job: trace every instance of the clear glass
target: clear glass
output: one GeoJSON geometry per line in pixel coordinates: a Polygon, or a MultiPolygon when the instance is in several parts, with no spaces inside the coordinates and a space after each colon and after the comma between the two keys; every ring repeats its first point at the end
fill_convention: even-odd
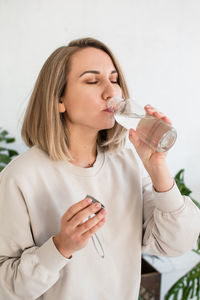
{"type": "Polygon", "coordinates": [[[107,106],[108,110],[114,113],[116,121],[124,127],[128,129],[132,128],[135,129],[140,139],[155,151],[160,152],[165,152],[169,150],[174,144],[177,138],[177,133],[174,127],[160,119],[153,116],[147,115],[143,107],[139,105],[132,99],[127,99],[125,100],[119,97],[114,97],[108,101],[107,106]]]}

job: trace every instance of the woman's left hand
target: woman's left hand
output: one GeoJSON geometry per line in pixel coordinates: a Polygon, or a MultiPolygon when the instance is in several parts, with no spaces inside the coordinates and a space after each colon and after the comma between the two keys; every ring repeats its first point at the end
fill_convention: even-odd
{"type": "MultiPolygon", "coordinates": [[[[152,180],[154,186],[156,190],[161,191],[165,191],[170,189],[173,185],[174,181],[172,177],[169,172],[166,162],[166,160],[167,152],[156,152],[153,150],[147,145],[139,139],[135,130],[131,129],[130,128],[129,135],[129,139],[130,141],[134,146],[139,156],[142,161],[145,168],[149,174],[152,180]]],[[[147,105],[144,107],[147,114],[163,120],[163,121],[168,123],[171,124],[171,122],[163,113],[159,112],[155,108],[150,105],[147,105]]]]}

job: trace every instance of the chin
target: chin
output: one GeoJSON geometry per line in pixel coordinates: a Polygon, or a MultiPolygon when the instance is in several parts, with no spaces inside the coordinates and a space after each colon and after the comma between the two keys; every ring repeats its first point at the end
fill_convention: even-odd
{"type": "Polygon", "coordinates": [[[100,130],[110,129],[114,127],[115,126],[115,122],[111,122],[113,123],[106,124],[99,129],[100,130]]]}
{"type": "Polygon", "coordinates": [[[105,118],[96,118],[95,123],[94,121],[93,126],[97,128],[98,130],[99,132],[99,130],[110,129],[114,127],[116,122],[114,118],[115,117],[110,118],[106,117],[108,118],[103,117],[105,118]]]}

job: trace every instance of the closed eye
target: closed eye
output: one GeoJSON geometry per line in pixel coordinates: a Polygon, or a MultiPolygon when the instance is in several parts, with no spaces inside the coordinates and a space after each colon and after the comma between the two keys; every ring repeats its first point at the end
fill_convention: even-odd
{"type": "MultiPolygon", "coordinates": [[[[87,84],[95,84],[99,82],[97,81],[93,82],[87,82],[87,84]]],[[[119,84],[118,83],[117,81],[111,81],[111,83],[115,84],[119,84]]]]}

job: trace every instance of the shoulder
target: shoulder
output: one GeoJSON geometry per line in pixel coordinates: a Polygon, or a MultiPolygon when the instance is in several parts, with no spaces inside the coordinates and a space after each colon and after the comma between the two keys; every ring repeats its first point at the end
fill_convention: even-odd
{"type": "Polygon", "coordinates": [[[7,177],[18,178],[21,176],[26,175],[33,173],[35,169],[41,168],[44,164],[50,164],[52,160],[50,158],[46,153],[38,148],[38,147],[34,146],[22,154],[21,154],[15,158],[4,168],[0,174],[0,180],[3,178],[7,177]]]}

